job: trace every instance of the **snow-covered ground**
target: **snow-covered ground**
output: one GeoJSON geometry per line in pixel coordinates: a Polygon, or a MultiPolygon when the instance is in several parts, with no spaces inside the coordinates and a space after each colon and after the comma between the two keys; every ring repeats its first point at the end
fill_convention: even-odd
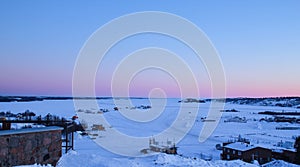
{"type": "MultiPolygon", "coordinates": [[[[105,131],[98,131],[96,136],[93,131],[89,131],[94,134],[93,139],[87,136],[75,135],[75,150],[63,155],[57,166],[152,166],[157,165],[172,166],[257,166],[237,160],[235,161],[220,161],[220,155],[221,151],[217,150],[215,146],[222,143],[240,136],[248,139],[253,143],[271,147],[281,141],[289,141],[294,142],[293,136],[300,135],[300,130],[277,130],[276,127],[290,126],[295,127],[300,127],[299,124],[268,122],[260,122],[259,119],[271,116],[256,114],[262,111],[300,111],[300,109],[284,107],[256,106],[232,104],[230,103],[225,104],[225,109],[235,109],[241,112],[222,112],[222,116],[218,125],[209,138],[205,142],[199,143],[199,135],[205,122],[201,121],[207,116],[211,102],[203,103],[192,103],[186,104],[178,103],[178,99],[167,99],[166,104],[162,113],[155,113],[159,115],[149,122],[139,122],[131,120],[123,116],[120,112],[149,112],[156,108],[159,103],[151,104],[148,99],[119,99],[115,101],[122,101],[131,100],[131,107],[120,102],[116,105],[113,99],[97,100],[100,109],[109,109],[110,112],[100,113],[98,109],[93,107],[88,107],[82,108],[83,112],[76,112],[74,105],[72,100],[56,100],[28,102],[20,102],[0,103],[0,111],[10,111],[13,113],[23,112],[28,109],[38,114],[45,115],[49,113],[60,116],[70,118],[77,113],[80,120],[84,120],[90,129],[92,124],[100,124],[104,125],[105,131]],[[168,155],[160,153],[145,155],[140,152],[141,149],[148,147],[148,138],[162,132],[173,124],[174,120],[179,120],[180,127],[176,130],[181,131],[191,128],[184,138],[177,143],[179,155],[168,155]],[[110,135],[112,131],[118,131],[128,136],[139,138],[144,137],[145,139],[143,143],[124,143],[129,141],[123,141],[117,136],[110,135]],[[109,151],[98,145],[106,141],[111,145],[115,144],[115,150],[120,151],[129,149],[134,157],[123,156],[109,151]],[[152,109],[138,110],[133,106],[141,106],[139,105],[152,106],[152,109]],[[247,123],[231,121],[235,117],[243,118],[247,123]],[[185,111],[185,115],[178,118],[180,106],[185,111]],[[198,113],[195,116],[188,111],[193,111],[199,105],[198,113]],[[206,161],[202,159],[208,157],[213,159],[210,161],[206,161]],[[107,122],[107,125],[100,120],[104,118],[107,122]],[[113,110],[117,105],[120,111],[113,110]]],[[[179,139],[160,139],[161,143],[170,140],[176,141],[179,139]]],[[[284,164],[281,160],[276,163],[284,164]]]]}

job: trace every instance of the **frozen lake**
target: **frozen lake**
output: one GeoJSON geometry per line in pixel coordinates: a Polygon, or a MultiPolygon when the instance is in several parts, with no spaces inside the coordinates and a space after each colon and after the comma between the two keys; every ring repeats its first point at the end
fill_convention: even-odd
{"type": "MultiPolygon", "coordinates": [[[[99,161],[105,161],[103,158],[117,158],[118,163],[123,158],[130,160],[123,156],[118,154],[118,151],[127,150],[135,156],[146,156],[139,152],[142,148],[147,147],[149,138],[163,132],[171,126],[175,121],[179,122],[176,130],[179,132],[190,129],[181,141],[177,142],[178,149],[178,153],[184,157],[195,158],[211,157],[213,161],[220,160],[220,155],[221,151],[217,150],[215,146],[222,143],[240,136],[248,139],[253,143],[262,144],[270,147],[281,141],[289,141],[294,142],[293,136],[300,134],[300,130],[279,130],[275,127],[300,127],[298,124],[269,122],[259,121],[261,118],[272,117],[272,116],[258,114],[258,112],[266,111],[300,111],[295,108],[261,106],[241,105],[226,103],[224,109],[234,109],[240,112],[222,112],[220,121],[210,137],[204,142],[199,142],[199,135],[205,122],[204,120],[208,113],[210,106],[210,102],[202,103],[192,103],[186,104],[182,103],[178,103],[178,99],[156,99],[151,101],[139,98],[140,99],[105,99],[97,100],[98,108],[86,106],[79,113],[72,100],[51,100],[28,102],[4,102],[0,103],[0,111],[10,111],[14,113],[24,112],[27,109],[34,112],[38,115],[45,115],[49,113],[63,117],[70,118],[76,114],[78,114],[80,120],[85,122],[91,126],[93,124],[100,124],[104,125],[105,130],[98,133],[96,138],[92,139],[86,136],[81,136],[76,134],[75,145],[75,151],[71,157],[75,157],[82,154],[81,159],[88,158],[102,157],[99,161]],[[142,115],[148,112],[154,112],[155,108],[161,110],[149,121],[141,122],[127,118],[125,114],[137,112],[142,115]],[[125,143],[130,141],[123,141],[117,136],[111,135],[113,131],[117,131],[127,136],[139,138],[145,138],[146,143],[125,143]],[[111,152],[99,146],[103,143],[115,144],[115,148],[114,153],[111,152]],[[137,109],[140,105],[147,106],[151,106],[151,109],[137,109]],[[185,111],[185,115],[179,118],[178,115],[181,109],[185,111]],[[98,109],[107,109],[109,112],[100,113],[98,109]],[[240,118],[245,121],[238,121],[232,118],[240,118]],[[196,107],[196,116],[188,111],[195,112],[196,107]],[[113,110],[117,105],[118,111],[113,110]],[[108,122],[106,124],[102,121],[103,119],[108,122]]],[[[157,155],[152,155],[145,158],[137,158],[134,162],[150,164],[157,159],[157,155]]],[[[161,138],[159,139],[162,143],[168,140],[175,141],[179,140],[171,137],[165,139],[161,138]]],[[[81,100],[88,104],[90,100],[81,100]]],[[[61,164],[67,163],[62,160],[61,164]]],[[[65,159],[69,158],[65,154],[65,159]]]]}

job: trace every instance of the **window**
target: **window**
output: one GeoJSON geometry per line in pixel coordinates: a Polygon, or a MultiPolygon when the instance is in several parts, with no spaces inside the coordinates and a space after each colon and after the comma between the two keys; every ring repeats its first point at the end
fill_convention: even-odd
{"type": "Polygon", "coordinates": [[[227,149],[227,152],[230,153],[230,149],[227,149]]]}
{"type": "Polygon", "coordinates": [[[238,155],[240,156],[241,155],[241,151],[238,151],[238,155]]]}
{"type": "Polygon", "coordinates": [[[230,159],[230,155],[227,154],[227,159],[229,160],[230,159]]]}
{"type": "Polygon", "coordinates": [[[233,150],[233,154],[237,153],[235,152],[237,151],[233,150]]]}

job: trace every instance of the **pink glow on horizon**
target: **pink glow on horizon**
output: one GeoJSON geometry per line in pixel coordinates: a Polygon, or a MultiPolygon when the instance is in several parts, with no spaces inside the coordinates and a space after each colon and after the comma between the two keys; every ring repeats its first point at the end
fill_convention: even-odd
{"type": "Polygon", "coordinates": [[[227,92],[227,97],[269,97],[288,96],[299,96],[300,88],[295,86],[291,87],[287,87],[279,85],[273,84],[266,84],[264,85],[251,85],[253,86],[248,85],[240,86],[236,85],[231,87],[230,86],[226,86],[228,87],[227,92]]]}
{"type": "MultiPolygon", "coordinates": [[[[62,84],[60,83],[44,81],[44,82],[35,82],[30,83],[29,81],[25,82],[15,81],[10,81],[11,84],[5,83],[0,83],[1,89],[1,94],[4,95],[63,95],[72,96],[71,87],[71,82],[62,84]]],[[[296,87],[264,86],[251,86],[253,87],[245,86],[227,86],[227,97],[266,97],[289,96],[300,96],[296,92],[300,92],[300,88],[296,87]]],[[[163,85],[155,85],[147,83],[142,84],[131,84],[129,91],[130,96],[147,97],[152,89],[157,88],[163,89],[168,97],[180,97],[180,91],[177,86],[171,86],[167,84],[163,85]]],[[[110,87],[108,86],[98,86],[96,89],[97,96],[111,96],[110,87]]],[[[200,89],[200,96],[210,98],[209,91],[211,90],[201,91],[200,89]]],[[[189,91],[194,91],[193,89],[189,91]]]]}

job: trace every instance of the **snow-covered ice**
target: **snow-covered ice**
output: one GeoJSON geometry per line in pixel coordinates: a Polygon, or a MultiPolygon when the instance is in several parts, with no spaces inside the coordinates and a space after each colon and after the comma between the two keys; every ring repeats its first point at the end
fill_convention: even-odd
{"type": "MultiPolygon", "coordinates": [[[[28,109],[40,115],[45,115],[49,113],[60,116],[70,118],[77,113],[80,120],[84,120],[91,124],[105,124],[100,121],[100,117],[104,118],[110,126],[104,126],[105,131],[98,131],[97,137],[94,140],[87,136],[82,136],[76,133],[75,136],[75,150],[63,155],[57,166],[152,166],[156,165],[173,166],[257,166],[239,160],[233,161],[224,161],[220,160],[220,151],[216,149],[216,145],[238,137],[240,135],[245,138],[249,139],[251,143],[270,146],[276,145],[279,141],[287,141],[294,142],[293,136],[300,135],[300,130],[277,130],[276,127],[281,126],[299,126],[299,124],[269,122],[259,121],[259,119],[272,116],[256,114],[262,111],[298,111],[300,109],[284,107],[243,105],[227,103],[224,109],[235,109],[241,112],[222,112],[222,116],[218,125],[209,138],[200,144],[199,139],[199,135],[204,124],[203,120],[207,115],[210,106],[210,102],[197,104],[198,103],[191,103],[184,106],[184,110],[191,111],[199,104],[199,109],[196,117],[190,116],[188,112],[185,116],[179,118],[181,127],[177,131],[181,131],[187,128],[191,128],[183,139],[177,143],[179,155],[168,155],[160,153],[146,156],[139,152],[142,148],[147,148],[149,138],[158,134],[170,127],[178,115],[180,106],[183,104],[177,101],[181,99],[167,99],[166,105],[163,111],[154,119],[148,122],[139,122],[131,120],[123,116],[121,112],[113,110],[116,105],[113,99],[102,99],[97,101],[100,108],[109,110],[109,112],[96,114],[97,108],[83,108],[83,110],[88,110],[96,113],[88,115],[75,111],[74,105],[72,100],[50,100],[30,102],[22,102],[0,103],[0,111],[10,111],[14,113],[23,112],[28,109]],[[146,142],[144,143],[127,144],[115,137],[108,134],[113,130],[118,131],[128,136],[139,137],[144,137],[146,142]],[[130,150],[134,157],[129,157],[120,155],[113,153],[97,144],[102,141],[108,142],[112,145],[114,144],[121,150],[130,150]],[[234,117],[246,118],[247,123],[233,122],[226,122],[224,121],[234,117]],[[207,161],[200,159],[204,157],[211,157],[212,161],[207,161]]],[[[131,100],[132,105],[134,106],[147,105],[151,106],[151,102],[147,99],[120,99],[123,100],[131,100]]],[[[122,106],[120,110],[127,112],[148,112],[151,110],[139,110],[131,108],[133,106],[122,106]]],[[[285,164],[285,162],[279,161],[275,161],[273,167],[276,163],[285,164]]],[[[160,141],[165,141],[168,139],[160,139],[160,141]]],[[[170,138],[167,140],[178,140],[170,138]]]]}

